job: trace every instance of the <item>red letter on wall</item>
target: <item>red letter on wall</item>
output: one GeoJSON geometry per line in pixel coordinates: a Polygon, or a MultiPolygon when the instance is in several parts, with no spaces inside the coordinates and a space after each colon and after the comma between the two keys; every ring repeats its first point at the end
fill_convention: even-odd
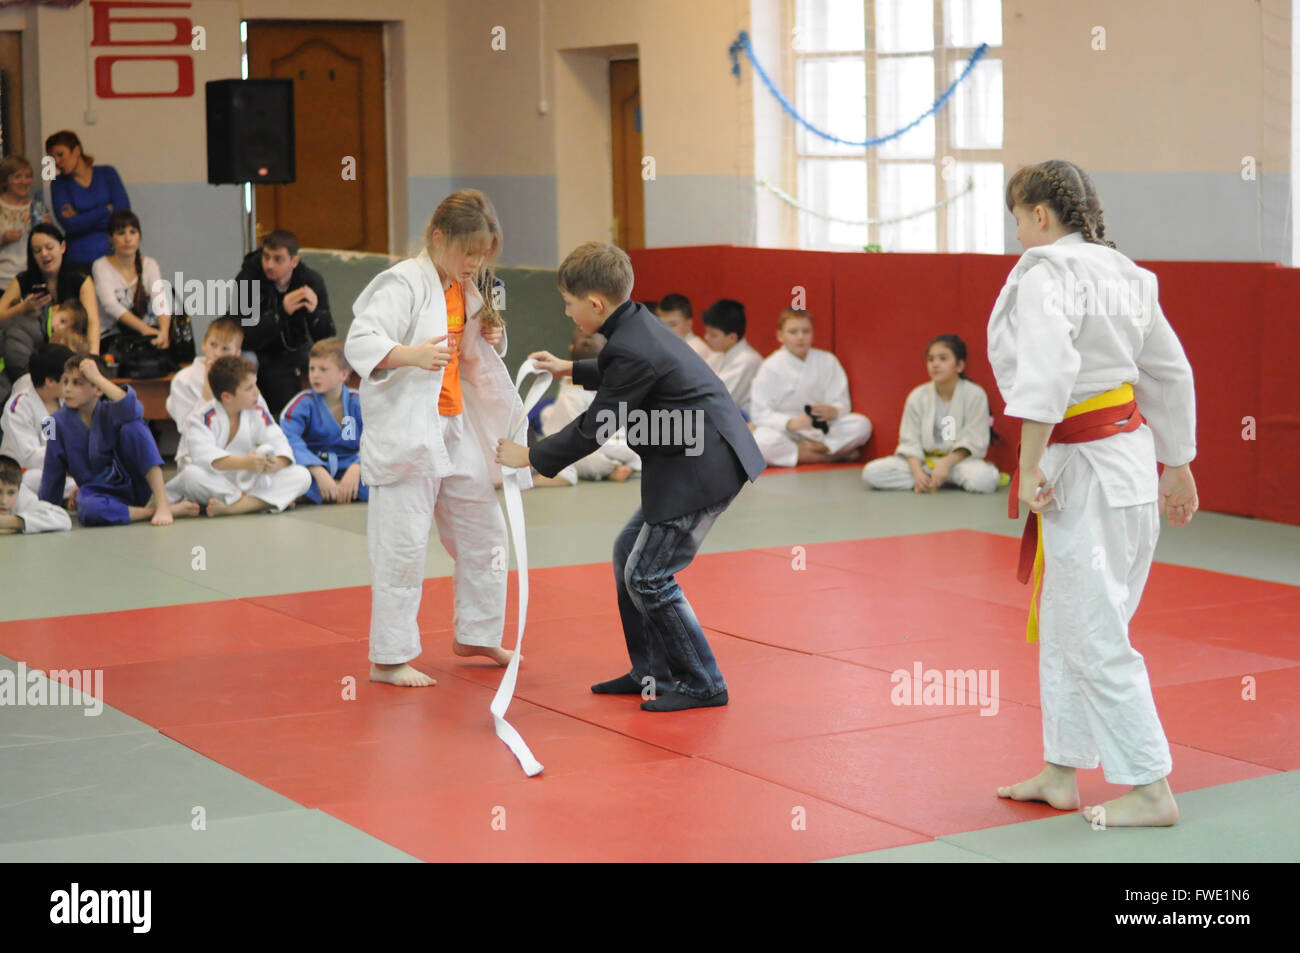
{"type": "Polygon", "coordinates": [[[178,97],[189,97],[193,95],[195,87],[193,62],[191,56],[143,56],[117,55],[95,57],[95,68],[96,95],[101,98],[178,97]],[[140,60],[167,62],[175,62],[178,70],[177,86],[174,90],[124,93],[115,92],[112,83],[112,67],[117,61],[140,60]]]}
{"type": "Polygon", "coordinates": [[[169,16],[127,17],[113,15],[113,8],[144,9],[168,8],[188,10],[193,4],[187,2],[175,3],[147,2],[127,0],[92,0],[93,26],[92,46],[106,46],[189,45],[191,38],[192,22],[188,17],[169,16]],[[144,41],[137,40],[115,41],[111,38],[112,23],[168,23],[175,27],[176,33],[171,39],[144,41]]]}

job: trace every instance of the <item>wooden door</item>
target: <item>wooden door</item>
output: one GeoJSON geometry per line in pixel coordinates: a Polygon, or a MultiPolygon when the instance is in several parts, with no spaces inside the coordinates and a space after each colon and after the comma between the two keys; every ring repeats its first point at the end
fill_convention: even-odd
{"type": "MultiPolygon", "coordinates": [[[[0,94],[3,98],[0,104],[0,143],[4,155],[24,155],[22,80],[21,31],[0,31],[0,94]]],[[[37,145],[38,154],[25,156],[33,163],[35,176],[32,195],[40,194],[44,185],[41,175],[42,146],[37,145]]]]}
{"type": "Polygon", "coordinates": [[[256,186],[257,236],[278,228],[294,231],[303,247],[389,252],[383,44],[382,23],[306,21],[251,21],[248,30],[249,78],[292,78],[294,85],[296,180],[293,184],[256,186]]]}
{"type": "Polygon", "coordinates": [[[641,113],[639,90],[639,62],[635,60],[619,60],[610,62],[610,85],[613,203],[616,226],[616,243],[625,250],[645,248],[643,156],[641,113]]]}

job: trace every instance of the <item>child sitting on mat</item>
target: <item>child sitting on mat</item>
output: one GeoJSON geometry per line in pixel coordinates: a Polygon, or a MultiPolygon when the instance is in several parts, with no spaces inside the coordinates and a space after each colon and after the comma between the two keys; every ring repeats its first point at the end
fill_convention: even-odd
{"type": "Polygon", "coordinates": [[[133,388],[121,388],[110,380],[102,357],[81,352],[66,361],[61,381],[64,406],[52,415],[53,429],[47,444],[39,498],[58,505],[64,499],[65,477],[71,475],[78,485],[70,500],[82,525],[116,525],[148,519],[156,526],[169,525],[175,517],[197,515],[198,506],[169,504],[161,474],[162,460],[133,388]]]}
{"type": "Polygon", "coordinates": [[[281,415],[281,428],[294,451],[296,462],[306,467],[314,480],[305,498],[314,503],[368,501],[369,489],[361,480],[360,445],[362,422],[360,400],[357,392],[344,384],[351,370],[344,356],[344,343],[337,336],[316,341],[310,352],[308,369],[310,388],[292,397],[281,415]]]}
{"type": "Polygon", "coordinates": [[[985,390],[965,377],[967,346],[958,335],[948,334],[936,337],[928,346],[926,360],[931,381],[914,388],[907,397],[899,430],[899,441],[895,454],[868,462],[863,471],[863,480],[874,489],[933,492],[950,482],[969,492],[992,493],[998,490],[1000,475],[996,468],[985,460],[990,438],[989,404],[985,390]]]}
{"type": "Polygon", "coordinates": [[[751,393],[751,417],[754,424],[754,437],[768,465],[790,467],[800,463],[832,463],[859,459],[861,448],[871,436],[872,424],[866,416],[852,412],[847,377],[838,359],[828,351],[812,348],[813,333],[812,318],[806,311],[788,309],[779,316],[776,336],[781,347],[762,362],[753,382],[751,393]]]}
{"type": "Polygon", "coordinates": [[[192,461],[166,486],[172,498],[206,504],[207,515],[211,517],[266,511],[282,512],[309,489],[312,479],[306,468],[294,463],[292,447],[268,412],[258,405],[257,368],[244,357],[230,356],[217,359],[209,370],[209,384],[214,397],[192,412],[186,422],[187,447],[192,461]]]}
{"type": "Polygon", "coordinates": [[[28,534],[51,531],[62,531],[71,529],[71,519],[61,506],[40,500],[34,492],[22,485],[22,469],[12,457],[0,456],[0,535],[21,533],[28,534]]]}
{"type": "MultiPolygon", "coordinates": [[[[554,478],[536,475],[534,481],[535,486],[575,485],[578,479],[594,481],[606,480],[622,482],[641,470],[641,459],[627,444],[625,432],[621,429],[597,450],[563,470],[554,478]]],[[[559,392],[553,402],[540,412],[542,436],[550,436],[559,432],[588,409],[596,394],[574,383],[569,379],[561,377],[559,392]]],[[[570,361],[595,359],[604,345],[604,338],[575,327],[570,348],[570,361]]]]}

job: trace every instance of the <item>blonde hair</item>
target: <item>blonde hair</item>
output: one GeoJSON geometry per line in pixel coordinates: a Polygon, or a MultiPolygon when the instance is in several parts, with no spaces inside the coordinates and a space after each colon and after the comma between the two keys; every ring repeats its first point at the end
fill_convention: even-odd
{"type": "Polygon", "coordinates": [[[1106,239],[1103,213],[1097,193],[1090,177],[1079,166],[1064,160],[1049,160],[1021,168],[1011,177],[1006,189],[1006,202],[1008,211],[1013,211],[1016,204],[1031,207],[1042,204],[1052,209],[1062,226],[1081,234],[1087,242],[1114,248],[1116,243],[1106,239]]]}
{"type": "Polygon", "coordinates": [[[205,343],[209,338],[225,342],[236,340],[242,341],[244,335],[243,328],[237,319],[229,316],[221,316],[210,322],[206,329],[202,339],[205,343]]]}
{"type": "Polygon", "coordinates": [[[592,241],[583,244],[574,249],[561,264],[557,273],[557,284],[560,290],[574,297],[581,297],[590,293],[602,294],[615,306],[629,299],[634,283],[634,275],[630,259],[622,249],[611,244],[592,241]]]}
{"type": "Polygon", "coordinates": [[[501,250],[503,238],[501,226],[495,208],[485,194],[475,189],[460,189],[446,197],[435,210],[425,230],[424,239],[427,248],[433,249],[435,230],[447,241],[469,248],[486,237],[487,246],[480,269],[471,279],[479,291],[484,303],[479,315],[484,325],[503,324],[502,319],[494,300],[494,267],[501,250]]]}
{"type": "Polygon", "coordinates": [[[317,340],[310,350],[309,357],[318,359],[323,358],[332,359],[341,370],[350,372],[351,368],[345,358],[343,341],[337,336],[317,340]]]}
{"type": "Polygon", "coordinates": [[[10,178],[16,173],[22,170],[33,171],[32,163],[24,157],[19,155],[9,155],[0,162],[0,191],[7,190],[10,178]]]}
{"type": "Polygon", "coordinates": [[[53,332],[50,338],[50,343],[66,347],[74,352],[88,352],[89,346],[86,336],[72,329],[61,329],[53,332]]]}
{"type": "Polygon", "coordinates": [[[783,330],[785,323],[790,320],[799,319],[807,320],[811,323],[813,318],[808,311],[790,308],[782,311],[778,318],[778,330],[783,330]]]}

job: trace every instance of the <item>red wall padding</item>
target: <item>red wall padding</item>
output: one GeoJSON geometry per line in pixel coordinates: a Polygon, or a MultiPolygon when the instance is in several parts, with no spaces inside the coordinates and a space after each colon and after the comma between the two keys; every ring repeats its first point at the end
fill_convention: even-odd
{"type": "MultiPolygon", "coordinates": [[[[1249,317],[1258,328],[1258,403],[1228,422],[1240,440],[1244,428],[1241,417],[1254,416],[1256,427],[1253,461],[1255,468],[1254,516],[1300,525],[1300,493],[1297,489],[1297,476],[1300,472],[1300,398],[1297,391],[1295,366],[1300,355],[1300,322],[1296,318],[1300,300],[1300,270],[1275,267],[1265,273],[1261,309],[1249,317]]],[[[1224,322],[1230,327],[1237,322],[1224,322]]]]}
{"type": "MultiPolygon", "coordinates": [[[[1002,416],[1003,404],[986,357],[987,316],[1017,256],[975,255],[832,253],[725,246],[638,250],[631,253],[636,276],[634,299],[657,299],[670,292],[685,293],[694,304],[696,333],[704,331],[698,316],[710,302],[726,296],[746,304],[750,344],[765,355],[775,350],[775,317],[791,304],[792,288],[801,285],[814,318],[815,345],[835,351],[847,371],[854,409],[869,416],[875,426],[867,457],[893,453],[906,393],[926,379],[924,356],[927,343],[938,334],[958,333],[969,345],[967,376],[988,391],[996,435],[988,458],[1006,472],[1014,466],[1019,423],[1002,416]]],[[[1204,262],[1143,262],[1158,276],[1161,306],[1183,344],[1197,380],[1198,455],[1193,467],[1203,509],[1300,524],[1300,494],[1294,477],[1300,470],[1300,396],[1293,367],[1300,350],[1300,324],[1295,317],[1300,296],[1300,271],[1266,263],[1204,262]],[[1255,420],[1254,440],[1246,433],[1247,416],[1255,420]]]]}

